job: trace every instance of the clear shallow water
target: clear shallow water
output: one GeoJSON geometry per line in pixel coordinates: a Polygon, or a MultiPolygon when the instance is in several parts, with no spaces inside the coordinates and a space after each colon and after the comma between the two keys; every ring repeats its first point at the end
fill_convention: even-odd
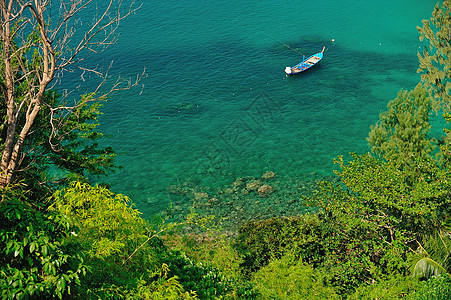
{"type": "Polygon", "coordinates": [[[125,167],[107,178],[113,191],[128,195],[147,216],[167,208],[171,200],[167,187],[188,181],[211,190],[230,184],[238,177],[262,175],[266,170],[274,171],[280,180],[308,182],[332,174],[334,157],[351,152],[363,153],[369,151],[365,139],[379,113],[401,88],[412,89],[420,79],[417,74],[419,42],[416,26],[421,25],[421,20],[430,17],[435,1],[321,1],[221,1],[191,0],[145,1],[138,12],[123,22],[118,43],[102,56],[103,61],[114,60],[113,73],[129,76],[147,69],[147,76],[143,81],[144,89],[134,89],[115,95],[105,105],[100,128],[106,135],[105,143],[118,152],[117,163],[125,167]],[[326,50],[323,62],[307,73],[287,78],[283,71],[286,66],[294,65],[302,59],[302,54],[310,55],[321,50],[324,45],[326,50]]]}

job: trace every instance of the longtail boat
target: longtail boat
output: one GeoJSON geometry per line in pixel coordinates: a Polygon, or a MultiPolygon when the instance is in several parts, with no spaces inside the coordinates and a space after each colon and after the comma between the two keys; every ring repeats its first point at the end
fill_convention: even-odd
{"type": "Polygon", "coordinates": [[[284,72],[288,75],[292,75],[300,73],[308,70],[317,64],[322,60],[325,48],[324,46],[323,49],[319,52],[305,59],[305,55],[303,58],[303,61],[292,67],[286,67],[284,72]]]}

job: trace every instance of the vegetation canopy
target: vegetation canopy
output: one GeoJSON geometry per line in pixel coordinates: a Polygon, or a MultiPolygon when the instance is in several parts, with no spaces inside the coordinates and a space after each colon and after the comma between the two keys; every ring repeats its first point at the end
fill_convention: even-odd
{"type": "MultiPolygon", "coordinates": [[[[100,148],[96,140],[102,136],[96,130],[102,102],[113,92],[136,85],[139,81],[116,82],[104,90],[109,75],[82,64],[90,52],[99,52],[115,42],[115,30],[122,19],[135,11],[134,6],[124,7],[122,1],[109,0],[98,4],[95,20],[87,28],[78,23],[77,14],[95,2],[90,0],[32,1],[0,0],[0,56],[0,111],[2,118],[0,129],[0,149],[2,153],[0,175],[0,298],[5,299],[427,299],[451,299],[451,176],[450,171],[451,155],[449,129],[444,129],[445,136],[440,139],[431,136],[431,110],[444,110],[446,120],[451,120],[450,99],[450,0],[438,3],[430,20],[424,20],[420,39],[429,43],[419,58],[422,81],[411,91],[400,91],[372,127],[368,139],[372,153],[340,156],[334,161],[338,167],[334,179],[319,181],[316,192],[304,196],[300,190],[289,194],[290,200],[310,206],[303,215],[249,221],[236,231],[219,228],[215,216],[201,216],[193,209],[185,220],[172,221],[163,213],[151,221],[144,218],[127,196],[113,192],[103,185],[89,184],[88,175],[104,174],[114,168],[112,148],[100,148]],[[77,69],[99,76],[99,87],[75,100],[56,91],[62,72],[77,69]],[[82,32],[75,33],[71,28],[81,28],[82,32]]],[[[230,199],[249,196],[245,186],[255,186],[260,181],[239,179],[234,188],[214,198],[203,192],[190,191],[209,206],[222,202],[223,207],[235,204],[230,199]],[[247,193],[235,193],[239,188],[247,193]]],[[[260,197],[260,204],[278,197],[276,192],[270,197],[260,197]]]]}

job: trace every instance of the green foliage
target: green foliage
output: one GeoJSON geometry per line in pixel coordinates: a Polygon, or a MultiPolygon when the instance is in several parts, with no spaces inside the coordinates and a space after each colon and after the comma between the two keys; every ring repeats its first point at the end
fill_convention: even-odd
{"type": "Polygon", "coordinates": [[[186,273],[183,270],[186,269],[191,273],[195,271],[197,274],[193,278],[189,273],[182,276],[188,280],[187,286],[192,286],[197,292],[201,299],[215,299],[219,298],[230,299],[255,299],[256,293],[250,281],[241,275],[239,266],[240,262],[239,254],[232,248],[230,238],[222,232],[213,232],[209,231],[205,233],[177,235],[167,235],[164,240],[168,243],[170,248],[176,250],[175,254],[180,252],[183,259],[177,259],[182,267],[182,271],[176,274],[186,273]]]}
{"type": "Polygon", "coordinates": [[[346,299],[351,300],[355,299],[378,300],[404,299],[409,295],[413,293],[418,287],[420,283],[418,280],[409,276],[395,276],[369,285],[365,284],[360,286],[355,293],[347,297],[346,299]]]}
{"type": "Polygon", "coordinates": [[[273,259],[279,259],[286,254],[287,249],[296,249],[297,256],[309,263],[315,264],[321,261],[324,254],[323,246],[321,242],[322,238],[322,233],[319,227],[319,219],[314,215],[305,215],[300,217],[282,218],[274,218],[267,220],[255,222],[249,222],[239,228],[239,234],[234,243],[233,246],[242,257],[241,269],[244,274],[249,275],[253,272],[258,271],[261,267],[265,266],[273,259]]]}
{"type": "Polygon", "coordinates": [[[205,263],[201,262],[195,263],[185,255],[177,251],[169,252],[165,259],[165,261],[170,269],[169,273],[173,276],[177,276],[180,283],[183,285],[186,290],[196,291],[197,295],[202,299],[214,299],[221,295],[225,295],[232,290],[232,283],[230,279],[225,276],[216,268],[205,263]]]}
{"type": "Polygon", "coordinates": [[[442,276],[430,278],[428,281],[422,283],[415,293],[410,294],[407,298],[409,300],[446,300],[451,299],[451,277],[448,275],[442,275],[442,276]]]}
{"type": "Polygon", "coordinates": [[[341,156],[337,161],[343,171],[337,172],[346,188],[345,199],[329,199],[325,198],[319,201],[320,207],[331,209],[343,216],[349,213],[351,217],[357,221],[361,219],[370,226],[378,228],[388,240],[393,240],[393,235],[397,232],[408,233],[412,237],[419,233],[432,232],[434,228],[440,227],[439,217],[439,211],[448,207],[449,203],[448,195],[451,190],[448,172],[439,168],[436,163],[430,160],[415,160],[415,182],[411,182],[412,178],[409,173],[404,172],[391,162],[382,162],[368,155],[357,156],[353,154],[353,160],[346,165],[341,156]]]}
{"type": "Polygon", "coordinates": [[[162,247],[160,241],[154,236],[155,232],[150,229],[148,223],[140,217],[140,213],[129,205],[129,199],[119,194],[115,195],[107,189],[99,186],[94,187],[85,183],[75,182],[65,190],[56,192],[53,198],[53,207],[67,216],[79,229],[77,238],[83,246],[87,261],[91,268],[89,275],[85,280],[85,287],[94,293],[109,289],[113,286],[128,286],[133,290],[136,286],[139,276],[157,268],[159,262],[155,257],[157,248],[162,247]]]}
{"type": "MultiPolygon", "coordinates": [[[[439,146],[440,150],[438,153],[437,158],[442,168],[446,170],[451,170],[451,130],[448,128],[443,128],[445,135],[439,142],[439,146]]],[[[446,208],[440,211],[441,214],[442,226],[447,227],[451,231],[451,205],[446,208]]],[[[451,113],[444,113],[443,117],[447,121],[448,125],[451,120],[451,113]]]]}
{"type": "Polygon", "coordinates": [[[430,160],[415,161],[416,178],[399,169],[394,163],[381,161],[369,155],[353,155],[353,160],[346,164],[341,156],[336,162],[341,166],[341,171],[336,173],[341,177],[341,185],[325,182],[321,183],[312,203],[320,208],[319,217],[322,222],[323,239],[321,242],[325,250],[325,260],[321,266],[329,271],[328,282],[337,288],[337,292],[348,294],[364,283],[382,279],[387,276],[399,274],[407,276],[409,269],[407,256],[411,248],[415,249],[419,240],[428,232],[432,232],[441,226],[439,211],[448,206],[450,187],[447,173],[430,160]]]}
{"type": "MultiPolygon", "coordinates": [[[[73,229],[68,221],[63,215],[53,212],[42,212],[26,204],[27,200],[20,188],[16,187],[14,196],[7,199],[3,198],[0,204],[0,289],[2,299],[51,298],[62,298],[70,293],[75,285],[80,283],[80,277],[86,270],[79,252],[80,246],[69,238],[74,234],[73,229]]],[[[8,191],[6,194],[11,195],[8,191]]]]}
{"type": "Polygon", "coordinates": [[[412,272],[414,276],[418,276],[428,278],[445,273],[451,274],[451,240],[449,232],[441,231],[434,232],[435,233],[425,237],[424,247],[421,244],[416,252],[416,256],[413,262],[412,272]]]}
{"type": "MultiPolygon", "coordinates": [[[[51,156],[52,163],[61,169],[81,175],[87,174],[98,175],[103,175],[115,168],[113,162],[115,155],[110,147],[104,148],[100,148],[96,140],[100,139],[103,135],[95,130],[98,125],[98,119],[101,114],[100,110],[102,105],[99,101],[93,101],[95,94],[89,94],[83,96],[76,107],[71,110],[63,111],[58,114],[53,122],[61,124],[57,133],[54,132],[48,136],[48,140],[52,143],[52,147],[46,149],[51,156]]],[[[52,132],[49,127],[46,132],[41,132],[44,136],[52,132]]],[[[43,115],[48,114],[45,108],[42,112],[43,115]]]]}
{"type": "Polygon", "coordinates": [[[432,259],[428,257],[423,257],[417,261],[416,262],[413,267],[413,275],[415,276],[419,276],[428,278],[439,275],[447,271],[439,263],[432,259]]]}
{"type": "MultiPolygon", "coordinates": [[[[94,187],[85,183],[75,182],[67,189],[55,193],[53,206],[66,215],[80,228],[77,238],[83,245],[88,263],[91,269],[88,275],[84,280],[79,295],[91,295],[95,297],[117,299],[121,298],[132,299],[189,299],[195,295],[184,290],[194,291],[203,299],[212,299],[217,295],[226,294],[229,289],[229,280],[215,268],[193,262],[187,257],[178,252],[167,249],[158,235],[171,229],[178,224],[165,224],[164,218],[158,226],[152,225],[142,219],[139,212],[130,206],[128,197],[118,194],[114,194],[107,189],[99,186],[94,187]]],[[[188,223],[203,226],[211,222],[211,218],[201,218],[193,212],[188,217],[188,223]]]]}
{"type": "Polygon", "coordinates": [[[450,99],[451,83],[450,58],[451,52],[450,36],[451,24],[451,1],[445,0],[435,6],[431,20],[423,20],[423,27],[417,27],[420,34],[420,41],[427,40],[428,44],[424,49],[422,54],[418,53],[419,63],[420,63],[418,71],[421,75],[422,80],[429,89],[435,100],[435,109],[444,109],[450,113],[451,105],[450,99]]]}
{"type": "Polygon", "coordinates": [[[93,291],[88,291],[88,294],[80,296],[81,299],[86,299],[87,296],[91,296],[94,299],[127,299],[132,300],[136,299],[151,300],[173,300],[184,299],[189,300],[194,299],[198,299],[194,292],[186,292],[176,277],[168,278],[168,267],[166,264],[162,264],[162,266],[154,271],[149,271],[137,277],[137,283],[135,287],[110,285],[109,287],[103,286],[96,291],[93,296],[93,291]]]}
{"type": "MultiPolygon", "coordinates": [[[[52,112],[49,107],[43,107],[39,113],[39,117],[35,122],[37,127],[24,143],[24,148],[29,154],[25,162],[32,168],[32,171],[39,170],[38,174],[42,174],[41,177],[47,180],[52,180],[55,172],[50,168],[60,170],[60,173],[73,173],[79,176],[89,175],[102,175],[110,171],[114,170],[114,159],[115,155],[113,151],[110,147],[104,148],[100,148],[97,142],[103,135],[95,130],[98,125],[98,118],[101,114],[100,110],[103,105],[99,102],[93,102],[94,94],[83,95],[77,106],[71,109],[61,110],[56,112],[52,112]]],[[[69,107],[67,103],[60,103],[58,94],[52,92],[48,92],[45,100],[52,106],[61,105],[64,107],[69,107]]]]}
{"type": "Polygon", "coordinates": [[[428,136],[431,126],[429,122],[429,118],[431,111],[431,100],[427,93],[427,91],[422,85],[418,85],[412,92],[401,91],[396,98],[388,103],[388,110],[380,114],[380,119],[375,125],[371,126],[371,130],[367,139],[371,147],[372,152],[400,166],[405,170],[410,170],[415,167],[415,160],[429,158],[429,154],[432,150],[432,141],[428,136]]]}
{"type": "Polygon", "coordinates": [[[229,277],[239,274],[239,267],[240,259],[238,253],[232,247],[230,241],[230,237],[225,236],[220,232],[209,233],[207,234],[189,234],[177,235],[173,234],[165,237],[165,242],[170,248],[183,253],[194,261],[207,263],[209,266],[213,266],[219,269],[224,274],[229,277]]]}
{"type": "Polygon", "coordinates": [[[134,249],[147,240],[148,236],[152,234],[147,222],[141,218],[140,213],[129,205],[130,200],[126,197],[120,194],[114,194],[109,190],[100,186],[93,187],[85,183],[76,182],[71,184],[70,188],[55,193],[52,206],[70,218],[74,224],[80,228],[78,235],[80,240],[88,246],[88,253],[89,257],[106,259],[108,258],[118,263],[124,263],[124,267],[136,267],[141,265],[143,257],[138,258],[138,254],[134,255],[133,259],[126,260],[132,253],[134,249]]]}
{"type": "Polygon", "coordinates": [[[302,261],[289,254],[279,259],[271,261],[268,265],[260,269],[253,277],[252,281],[256,289],[259,293],[262,299],[298,300],[305,299],[341,299],[335,292],[333,288],[325,286],[324,281],[324,277],[319,270],[315,270],[312,266],[301,263],[302,261]]]}
{"type": "Polygon", "coordinates": [[[136,299],[162,300],[181,299],[197,299],[195,292],[185,292],[184,287],[179,282],[175,276],[168,279],[168,273],[169,269],[167,265],[163,264],[160,270],[153,272],[149,278],[153,279],[149,284],[141,277],[135,290],[131,292],[127,293],[126,298],[131,300],[136,299]]]}
{"type": "MultiPolygon", "coordinates": [[[[57,112],[51,110],[50,106],[61,105],[67,105],[59,102],[59,95],[51,91],[45,93],[44,100],[49,105],[42,107],[35,121],[36,128],[29,133],[23,145],[23,150],[26,154],[20,162],[21,171],[16,173],[15,180],[25,182],[36,196],[33,197],[43,199],[48,196],[49,190],[56,188],[55,182],[61,183],[75,177],[80,179],[87,175],[102,175],[115,170],[114,159],[116,155],[110,147],[100,148],[97,142],[103,135],[95,130],[98,125],[98,118],[101,114],[100,109],[102,104],[98,102],[92,102],[93,94],[83,96],[79,103],[75,108],[57,112]]],[[[0,128],[0,150],[3,150],[6,136],[6,128],[0,128]]],[[[0,115],[6,116],[6,107],[4,101],[0,101],[0,115]]],[[[17,126],[24,126],[24,119],[19,119],[17,126]]]]}

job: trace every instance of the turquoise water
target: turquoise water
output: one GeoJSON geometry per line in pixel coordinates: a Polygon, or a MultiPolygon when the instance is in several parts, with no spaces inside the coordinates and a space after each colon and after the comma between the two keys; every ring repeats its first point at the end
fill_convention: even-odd
{"type": "Polygon", "coordinates": [[[172,199],[167,189],[172,185],[188,182],[209,191],[228,185],[238,177],[262,175],[266,171],[275,171],[279,180],[307,182],[332,174],[334,157],[351,152],[364,153],[369,150],[365,139],[379,113],[400,89],[412,89],[419,80],[417,52],[420,46],[416,26],[421,25],[421,20],[430,17],[436,1],[387,1],[308,1],[304,0],[280,1],[261,0],[239,1],[176,0],[158,1],[145,1],[139,11],[121,23],[119,43],[102,55],[102,61],[115,60],[111,74],[126,76],[140,73],[145,66],[147,74],[140,87],[117,94],[105,104],[100,129],[106,135],[105,143],[113,147],[118,154],[117,161],[124,168],[107,178],[113,191],[128,195],[147,216],[167,208],[172,199]],[[299,63],[303,54],[308,56],[321,50],[325,45],[326,49],[323,62],[308,72],[294,77],[285,77],[284,68],[299,63]]]}

